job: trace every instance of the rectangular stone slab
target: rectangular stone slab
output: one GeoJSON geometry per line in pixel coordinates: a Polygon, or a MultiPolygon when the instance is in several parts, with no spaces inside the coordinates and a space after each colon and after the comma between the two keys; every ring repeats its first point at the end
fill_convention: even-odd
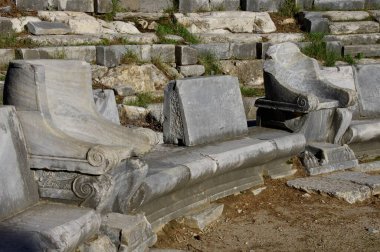
{"type": "Polygon", "coordinates": [[[314,3],[314,7],[318,9],[325,10],[353,10],[364,9],[365,4],[365,0],[315,0],[314,3]]]}
{"type": "Polygon", "coordinates": [[[215,76],[213,77],[191,78],[176,81],[170,83],[165,91],[165,96],[164,115],[167,120],[164,123],[164,141],[172,143],[177,143],[182,141],[185,146],[192,146],[238,136],[247,133],[247,124],[241,95],[237,78],[230,76],[215,76]],[[178,130],[183,131],[177,134],[178,130]],[[179,120],[181,123],[176,124],[179,120]]]}
{"type": "Polygon", "coordinates": [[[27,27],[29,32],[35,35],[63,35],[69,33],[70,33],[71,29],[70,28],[67,24],[55,22],[50,22],[42,21],[40,22],[28,22],[27,27]]]}
{"type": "Polygon", "coordinates": [[[37,202],[39,197],[38,196],[37,186],[34,181],[32,172],[29,168],[29,166],[26,147],[23,133],[18,119],[14,107],[9,106],[0,107],[0,174],[0,220],[11,215],[12,215],[37,202]]]}

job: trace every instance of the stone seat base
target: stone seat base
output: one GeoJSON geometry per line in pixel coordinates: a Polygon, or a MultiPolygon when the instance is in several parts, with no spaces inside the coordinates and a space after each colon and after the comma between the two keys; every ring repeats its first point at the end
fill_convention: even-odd
{"type": "Polygon", "coordinates": [[[352,121],[349,127],[346,132],[343,136],[342,141],[344,143],[350,144],[371,141],[380,139],[380,120],[376,119],[372,119],[374,120],[356,120],[352,121]]]}
{"type": "Polygon", "coordinates": [[[10,218],[0,222],[0,251],[72,251],[81,243],[97,233],[101,223],[101,218],[94,210],[67,205],[54,203],[43,203],[41,202],[10,218]]]}
{"type": "Polygon", "coordinates": [[[155,230],[175,218],[179,217],[198,204],[218,199],[263,183],[263,176],[267,175],[273,178],[278,178],[295,174],[292,165],[286,162],[293,156],[304,150],[306,140],[302,134],[292,134],[284,131],[253,127],[248,135],[241,138],[194,147],[177,147],[166,145],[160,147],[148,155],[145,160],[149,166],[149,171],[148,175],[133,197],[132,202],[133,209],[144,212],[155,230]]]}

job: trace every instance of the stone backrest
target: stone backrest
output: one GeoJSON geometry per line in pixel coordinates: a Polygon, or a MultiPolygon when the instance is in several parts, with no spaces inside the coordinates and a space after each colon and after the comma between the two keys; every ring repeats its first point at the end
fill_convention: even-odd
{"type": "Polygon", "coordinates": [[[28,157],[23,132],[16,114],[15,108],[11,106],[0,106],[0,190],[0,220],[17,213],[29,206],[37,202],[39,198],[37,186],[33,178],[32,172],[29,167],[28,157]]]}
{"type": "Polygon", "coordinates": [[[91,69],[89,64],[81,61],[65,60],[33,60],[21,61],[12,61],[7,74],[5,86],[5,94],[4,98],[5,104],[14,105],[18,111],[39,111],[46,120],[50,121],[52,126],[68,135],[72,138],[89,143],[110,146],[121,146],[130,150],[131,155],[140,155],[147,152],[157,141],[156,136],[151,130],[145,129],[130,129],[110,122],[101,116],[96,109],[93,97],[92,88],[91,69]]]}
{"type": "MultiPolygon", "coordinates": [[[[320,67],[317,61],[304,55],[296,45],[292,43],[282,43],[270,47],[267,53],[268,60],[265,61],[264,66],[265,99],[258,102],[258,105],[268,106],[272,105],[277,106],[279,110],[285,104],[295,104],[290,109],[294,111],[305,112],[327,108],[346,107],[353,105],[355,102],[355,92],[351,90],[342,88],[335,86],[327,80],[323,78],[320,73],[320,67]],[[265,100],[270,101],[265,104],[265,100]]],[[[289,109],[289,105],[286,108],[289,109]]]]}
{"type": "Polygon", "coordinates": [[[164,115],[164,140],[166,143],[183,144],[187,146],[191,146],[208,143],[242,135],[247,133],[248,128],[238,81],[236,77],[228,76],[216,76],[214,77],[209,77],[191,78],[173,81],[169,84],[165,90],[164,115]]]}

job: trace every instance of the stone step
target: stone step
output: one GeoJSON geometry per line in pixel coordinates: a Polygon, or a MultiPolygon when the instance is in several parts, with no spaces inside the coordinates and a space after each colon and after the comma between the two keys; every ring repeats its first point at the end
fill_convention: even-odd
{"type": "Polygon", "coordinates": [[[314,6],[312,6],[316,9],[327,10],[361,10],[365,8],[367,0],[314,0],[314,6]]]}
{"type": "Polygon", "coordinates": [[[309,17],[318,18],[326,18],[332,21],[338,22],[339,21],[362,21],[370,19],[371,17],[370,13],[366,11],[305,11],[307,12],[302,12],[302,15],[307,18],[309,17]]]}
{"type": "Polygon", "coordinates": [[[365,57],[380,57],[380,44],[370,44],[368,45],[348,45],[343,47],[343,55],[349,55],[356,56],[360,54],[361,55],[365,57]]]}
{"type": "Polygon", "coordinates": [[[370,33],[379,33],[380,29],[379,23],[372,21],[358,21],[356,22],[331,22],[329,25],[330,33],[334,35],[349,34],[370,33]]]}
{"type": "Polygon", "coordinates": [[[380,43],[380,33],[370,33],[366,34],[358,34],[338,35],[328,35],[324,37],[325,41],[339,41],[343,43],[345,45],[359,45],[372,44],[376,44],[380,43]]]}

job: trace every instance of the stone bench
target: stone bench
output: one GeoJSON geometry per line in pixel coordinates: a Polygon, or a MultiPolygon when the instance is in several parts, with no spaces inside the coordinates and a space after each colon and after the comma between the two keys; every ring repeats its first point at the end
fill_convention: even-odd
{"type": "Polygon", "coordinates": [[[165,90],[164,113],[164,140],[167,144],[158,146],[142,159],[149,165],[148,174],[132,197],[131,204],[131,211],[143,211],[156,230],[169,221],[182,215],[194,207],[247,189],[263,183],[263,176],[267,175],[273,178],[277,178],[292,175],[295,171],[289,163],[290,158],[304,150],[305,140],[303,134],[293,134],[283,131],[254,127],[248,128],[237,78],[229,76],[214,76],[177,80],[169,83],[165,90]]]}
{"type": "Polygon", "coordinates": [[[130,160],[148,152],[157,141],[155,133],[151,130],[126,128],[108,121],[97,112],[94,101],[92,90],[91,70],[89,64],[81,61],[59,60],[31,60],[27,61],[11,61],[7,74],[4,90],[4,104],[15,106],[20,121],[24,131],[31,168],[36,170],[41,197],[67,200],[98,209],[113,207],[112,201],[119,197],[121,201],[128,201],[126,193],[132,191],[134,187],[127,178],[138,184],[139,178],[144,177],[147,170],[146,166],[137,160],[130,160]],[[82,188],[88,186],[88,191],[82,188]]]}
{"type": "Polygon", "coordinates": [[[81,208],[76,206],[45,202],[39,200],[38,187],[33,177],[33,173],[29,168],[29,161],[23,132],[14,107],[10,106],[2,106],[0,109],[0,169],[1,173],[0,180],[0,251],[72,251],[81,243],[92,237],[98,232],[101,222],[100,215],[91,209],[85,208],[81,208]]]}

